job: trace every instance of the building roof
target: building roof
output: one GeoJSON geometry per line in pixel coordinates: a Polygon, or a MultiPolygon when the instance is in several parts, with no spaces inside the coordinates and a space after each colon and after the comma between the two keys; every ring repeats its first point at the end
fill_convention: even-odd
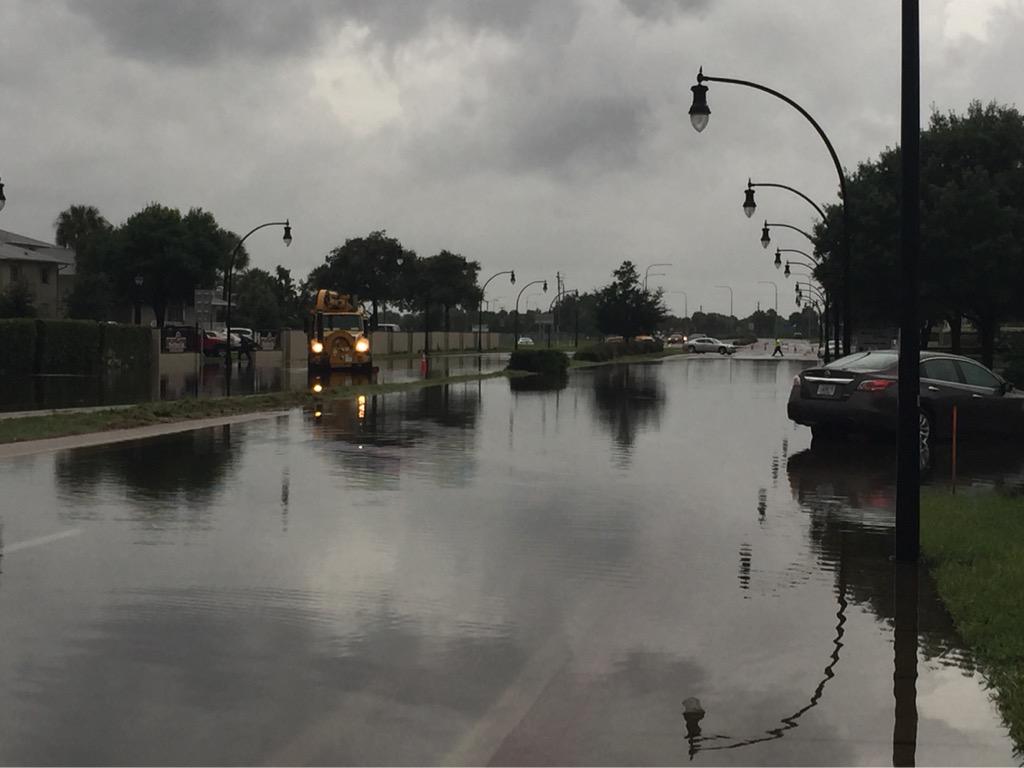
{"type": "Polygon", "coordinates": [[[61,247],[54,244],[5,230],[0,229],[0,260],[15,260],[57,264],[59,268],[63,267],[73,269],[75,262],[75,250],[61,247]]]}

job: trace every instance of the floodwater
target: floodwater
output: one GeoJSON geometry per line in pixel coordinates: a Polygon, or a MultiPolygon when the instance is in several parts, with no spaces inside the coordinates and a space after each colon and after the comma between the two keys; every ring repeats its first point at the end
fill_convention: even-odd
{"type": "MultiPolygon", "coordinates": [[[[926,574],[891,565],[894,460],[883,447],[856,443],[810,451],[810,433],[785,419],[785,400],[800,362],[678,358],[656,363],[580,370],[545,390],[530,380],[495,379],[329,403],[319,421],[308,412],[142,441],[23,457],[0,463],[4,552],[0,585],[0,763],[185,764],[1016,764],[1015,752],[970,655],[962,648],[926,574]]],[[[961,493],[980,486],[1024,487],[1024,454],[962,448],[961,493]]],[[[936,451],[929,482],[945,483],[947,457],[936,451]]]]}
{"type": "MultiPolygon", "coordinates": [[[[221,397],[228,393],[226,369],[222,362],[210,359],[192,370],[161,374],[157,380],[147,374],[112,372],[102,377],[48,375],[5,377],[0,381],[0,413],[68,408],[120,405],[158,400],[221,397]]],[[[505,368],[509,357],[507,353],[435,355],[425,377],[419,359],[380,358],[375,361],[377,371],[368,380],[386,383],[452,376],[480,372],[488,373],[505,368]]],[[[232,367],[230,393],[234,395],[246,395],[307,388],[307,372],[305,368],[291,369],[269,366],[244,365],[232,367]]],[[[362,375],[336,372],[337,379],[349,381],[362,375]]]]}

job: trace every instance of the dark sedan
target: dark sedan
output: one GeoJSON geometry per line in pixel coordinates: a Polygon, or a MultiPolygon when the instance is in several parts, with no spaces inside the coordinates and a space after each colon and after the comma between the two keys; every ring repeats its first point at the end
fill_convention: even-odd
{"type": "MultiPolygon", "coordinates": [[[[851,432],[890,433],[896,431],[898,352],[887,350],[856,353],[821,367],[805,370],[794,379],[787,410],[790,420],[811,427],[815,437],[851,432]]],[[[957,409],[958,435],[1024,436],[1024,395],[1015,391],[1013,385],[967,357],[922,351],[920,358],[920,420],[922,441],[951,434],[953,406],[957,409]]]]}

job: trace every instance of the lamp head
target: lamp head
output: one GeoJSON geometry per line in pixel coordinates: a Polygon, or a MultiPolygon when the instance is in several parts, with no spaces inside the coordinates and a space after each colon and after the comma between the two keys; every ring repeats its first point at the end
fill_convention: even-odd
{"type": "Polygon", "coordinates": [[[777,270],[782,267],[781,251],[777,248],[774,260],[774,265],[777,270]]]}
{"type": "Polygon", "coordinates": [[[144,280],[143,275],[139,274],[134,277],[134,282],[137,287],[142,287],[144,280]]]}
{"type": "Polygon", "coordinates": [[[790,277],[791,273],[790,265],[788,261],[785,263],[784,275],[786,278],[790,277]]]}
{"type": "Polygon", "coordinates": [[[690,88],[693,95],[693,100],[689,110],[689,114],[693,128],[698,132],[702,132],[707,126],[710,114],[706,96],[708,88],[702,84],[702,69],[698,75],[698,83],[690,88]]]}
{"type": "Polygon", "coordinates": [[[4,208],[6,202],[6,198],[4,192],[4,186],[1,180],[0,182],[0,211],[4,208]]]}
{"type": "Polygon", "coordinates": [[[286,247],[290,246],[292,242],[292,236],[291,232],[290,221],[286,219],[284,227],[283,241],[286,247]]]}
{"type": "Polygon", "coordinates": [[[543,282],[542,288],[545,293],[546,293],[548,286],[547,282],[545,279],[543,282]]]}
{"type": "Polygon", "coordinates": [[[771,241],[769,229],[766,219],[764,225],[762,229],[761,239],[760,241],[763,248],[767,249],[771,241]]]}
{"type": "Polygon", "coordinates": [[[512,285],[515,285],[516,279],[514,270],[511,270],[511,276],[510,281],[512,285]]]}
{"type": "Polygon", "coordinates": [[[743,205],[743,211],[748,218],[752,217],[756,209],[756,203],[754,197],[755,190],[748,179],[748,186],[745,192],[745,197],[743,205]]]}

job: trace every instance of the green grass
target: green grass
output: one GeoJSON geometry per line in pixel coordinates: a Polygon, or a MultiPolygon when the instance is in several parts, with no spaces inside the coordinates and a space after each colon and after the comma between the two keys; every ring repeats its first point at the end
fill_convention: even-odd
{"type": "Polygon", "coordinates": [[[922,497],[922,549],[940,594],[965,642],[973,650],[994,689],[995,698],[1018,750],[1024,750],[1024,497],[1004,495],[996,492],[954,495],[932,491],[922,497]]]}
{"type": "MultiPolygon", "coordinates": [[[[312,404],[314,397],[303,390],[217,398],[191,399],[146,403],[124,408],[74,413],[61,413],[0,420],[0,444],[83,434],[210,418],[284,409],[312,404]]],[[[530,375],[520,372],[499,371],[485,374],[468,374],[398,383],[351,385],[332,388],[317,396],[319,401],[418,389],[440,385],[494,378],[530,375]]]]}

